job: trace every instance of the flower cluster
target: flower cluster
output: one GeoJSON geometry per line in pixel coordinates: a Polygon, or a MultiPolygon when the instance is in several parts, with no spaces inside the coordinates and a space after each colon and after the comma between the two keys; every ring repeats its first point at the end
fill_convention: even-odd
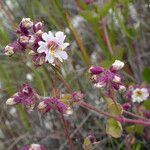
{"type": "Polygon", "coordinates": [[[8,99],[6,102],[7,105],[13,105],[21,103],[22,104],[26,107],[24,108],[33,109],[36,105],[37,107],[37,102],[38,104],[38,108],[40,111],[45,113],[50,111],[51,109],[55,109],[59,111],[60,113],[64,113],[68,108],[67,105],[58,99],[53,97],[51,98],[48,97],[48,98],[43,97],[39,96],[36,92],[31,86],[27,84],[23,84],[20,90],[8,99]],[[44,101],[38,103],[38,101],[39,99],[44,101]]]}
{"type": "Polygon", "coordinates": [[[132,100],[133,103],[138,102],[136,103],[140,103],[148,99],[149,97],[150,99],[150,88],[148,86],[136,85],[131,86],[133,85],[129,86],[129,87],[126,91],[125,95],[127,99],[132,100]]]}
{"type": "Polygon", "coordinates": [[[58,58],[61,62],[66,59],[67,59],[68,55],[67,54],[64,50],[69,44],[70,43],[64,43],[65,37],[66,37],[63,32],[59,31],[55,33],[55,36],[50,30],[48,33],[44,32],[44,26],[43,22],[32,22],[30,18],[23,18],[19,25],[16,32],[18,36],[18,38],[15,42],[11,43],[6,46],[4,51],[5,55],[9,55],[10,56],[18,52],[24,52],[26,49],[30,49],[29,54],[32,55],[32,59],[35,66],[39,66],[42,65],[47,62],[52,64],[56,62],[57,59],[54,58],[58,58]]]}
{"type": "Polygon", "coordinates": [[[124,67],[124,63],[118,60],[117,60],[109,67],[110,68],[106,70],[103,68],[98,66],[94,66],[90,67],[89,71],[91,75],[91,81],[93,82],[94,86],[98,88],[102,88],[106,87],[108,89],[112,88],[116,90],[125,91],[125,87],[122,82],[121,79],[121,78],[118,73],[119,69],[120,70],[124,67]]]}
{"type": "Polygon", "coordinates": [[[55,109],[59,111],[60,113],[64,113],[67,109],[67,106],[62,102],[56,98],[52,97],[54,98],[46,98],[41,102],[39,103],[38,108],[40,111],[45,113],[50,111],[51,109],[55,109]]]}
{"type": "Polygon", "coordinates": [[[6,103],[8,105],[13,105],[21,103],[22,104],[27,108],[29,108],[33,109],[35,105],[35,96],[33,90],[31,86],[27,84],[23,84],[20,90],[7,100],[6,103]]]}
{"type": "Polygon", "coordinates": [[[46,150],[46,148],[42,145],[36,144],[32,144],[29,146],[25,146],[22,148],[20,149],[23,150],[46,150]]]}

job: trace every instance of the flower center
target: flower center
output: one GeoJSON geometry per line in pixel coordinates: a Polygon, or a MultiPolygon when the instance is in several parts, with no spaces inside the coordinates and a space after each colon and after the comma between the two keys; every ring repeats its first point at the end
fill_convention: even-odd
{"type": "Polygon", "coordinates": [[[59,45],[54,41],[49,41],[47,45],[48,49],[50,50],[51,54],[54,54],[54,52],[58,47],[59,45]]]}
{"type": "Polygon", "coordinates": [[[136,94],[137,96],[141,96],[143,93],[141,91],[137,91],[136,94]]]}

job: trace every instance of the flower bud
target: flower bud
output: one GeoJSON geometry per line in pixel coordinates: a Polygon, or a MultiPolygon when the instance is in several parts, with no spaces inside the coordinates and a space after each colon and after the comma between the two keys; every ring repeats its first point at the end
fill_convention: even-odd
{"type": "Polygon", "coordinates": [[[112,68],[117,71],[117,70],[121,70],[124,66],[124,62],[123,62],[119,60],[114,60],[116,61],[112,64],[112,68]]]}
{"type": "Polygon", "coordinates": [[[99,83],[95,83],[94,86],[97,88],[102,88],[106,86],[106,83],[102,82],[97,82],[99,83]]]}
{"type": "Polygon", "coordinates": [[[91,66],[89,69],[89,73],[94,74],[99,74],[103,72],[105,70],[101,67],[97,66],[91,66]]]}
{"type": "Polygon", "coordinates": [[[73,110],[69,107],[68,107],[65,113],[65,115],[69,115],[68,116],[73,114],[73,110]]]}
{"type": "Polygon", "coordinates": [[[6,104],[12,106],[10,105],[14,105],[18,103],[14,100],[16,99],[12,97],[8,99],[7,98],[6,104]]]}
{"type": "Polygon", "coordinates": [[[131,105],[128,101],[127,103],[125,103],[122,105],[123,109],[127,111],[130,107],[131,109],[131,105]]]}
{"type": "Polygon", "coordinates": [[[33,150],[41,150],[41,145],[37,144],[31,144],[30,149],[33,150]]]}
{"type": "Polygon", "coordinates": [[[113,79],[113,82],[118,83],[122,80],[121,79],[120,77],[115,75],[113,79]]]}
{"type": "Polygon", "coordinates": [[[29,40],[28,41],[28,45],[26,46],[31,47],[34,45],[35,41],[36,40],[34,36],[30,36],[29,40]]]}
{"type": "Polygon", "coordinates": [[[30,28],[33,26],[33,21],[32,23],[31,18],[23,18],[21,22],[22,26],[29,29],[30,28]]]}
{"type": "Polygon", "coordinates": [[[14,54],[14,50],[13,52],[14,48],[15,47],[8,45],[7,45],[4,50],[5,55],[12,56],[10,55],[14,54]]]}
{"type": "Polygon", "coordinates": [[[38,30],[36,33],[36,35],[42,35],[44,32],[42,30],[38,30]]]}
{"type": "Polygon", "coordinates": [[[29,42],[29,37],[27,36],[20,36],[19,41],[21,42],[19,43],[26,44],[29,42]]]}
{"type": "Polygon", "coordinates": [[[40,33],[43,30],[43,23],[42,22],[38,22],[33,25],[33,29],[35,33],[39,32],[40,33]],[[40,32],[39,31],[40,31],[40,32]]]}
{"type": "Polygon", "coordinates": [[[38,107],[39,111],[40,109],[41,111],[45,109],[47,105],[43,102],[45,101],[43,101],[39,103],[38,107]]]}
{"type": "Polygon", "coordinates": [[[122,85],[119,85],[119,92],[125,92],[126,91],[126,87],[122,85]]]}

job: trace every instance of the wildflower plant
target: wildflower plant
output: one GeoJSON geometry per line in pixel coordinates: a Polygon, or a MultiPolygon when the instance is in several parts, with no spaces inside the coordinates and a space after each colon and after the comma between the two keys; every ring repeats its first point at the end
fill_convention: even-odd
{"type": "MultiPolygon", "coordinates": [[[[38,22],[34,22],[29,18],[23,18],[18,27],[16,32],[18,36],[18,38],[15,42],[11,43],[6,46],[4,51],[5,55],[11,56],[19,52],[23,52],[27,51],[32,56],[32,60],[35,66],[41,66],[46,63],[50,63],[50,67],[58,76],[60,80],[66,88],[66,93],[62,92],[57,93],[57,88],[54,84],[52,78],[52,85],[54,85],[54,93],[51,93],[51,96],[45,96],[41,95],[37,92],[35,88],[28,84],[23,84],[19,90],[6,101],[6,105],[16,105],[21,104],[27,109],[37,110],[45,114],[53,110],[57,111],[60,116],[62,122],[64,127],[64,131],[69,145],[71,150],[75,148],[71,138],[64,115],[68,109],[72,109],[74,105],[77,105],[90,110],[94,111],[99,114],[103,115],[107,118],[106,123],[106,133],[111,136],[115,138],[120,138],[124,129],[122,125],[126,123],[141,125],[145,127],[150,125],[150,121],[148,120],[149,112],[145,111],[145,117],[135,114],[136,112],[132,109],[136,103],[140,103],[146,101],[150,96],[150,89],[146,86],[133,86],[128,89],[123,81],[123,77],[120,73],[123,68],[125,63],[119,60],[116,60],[106,69],[100,66],[90,66],[89,71],[90,79],[93,85],[101,91],[104,98],[107,109],[104,111],[95,106],[89,104],[86,100],[86,94],[79,91],[75,91],[63,77],[60,72],[59,68],[55,65],[58,61],[62,63],[62,62],[68,58],[68,54],[65,50],[70,44],[65,42],[66,35],[63,32],[59,31],[54,34],[51,31],[47,32],[44,31],[44,23],[40,21],[38,22]],[[117,94],[127,99],[127,102],[123,104],[119,103],[117,98],[117,94]]],[[[96,145],[96,139],[94,135],[90,135],[85,138],[83,145],[83,149],[92,149],[94,143],[96,145]]],[[[33,144],[21,150],[44,150],[45,148],[37,144],[33,144]]]]}

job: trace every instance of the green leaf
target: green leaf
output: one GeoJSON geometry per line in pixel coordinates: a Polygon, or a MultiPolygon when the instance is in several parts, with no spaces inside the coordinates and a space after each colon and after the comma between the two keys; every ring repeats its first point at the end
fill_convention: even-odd
{"type": "Polygon", "coordinates": [[[143,71],[142,75],[142,79],[148,83],[149,85],[150,83],[150,67],[146,67],[143,71]]]}
{"type": "Polygon", "coordinates": [[[107,120],[106,127],[106,133],[115,138],[119,138],[121,136],[122,132],[122,128],[121,123],[111,118],[107,120]]]}
{"type": "Polygon", "coordinates": [[[118,103],[110,102],[112,103],[108,103],[107,107],[109,112],[113,115],[119,116],[123,113],[123,109],[121,105],[118,103]]]}

